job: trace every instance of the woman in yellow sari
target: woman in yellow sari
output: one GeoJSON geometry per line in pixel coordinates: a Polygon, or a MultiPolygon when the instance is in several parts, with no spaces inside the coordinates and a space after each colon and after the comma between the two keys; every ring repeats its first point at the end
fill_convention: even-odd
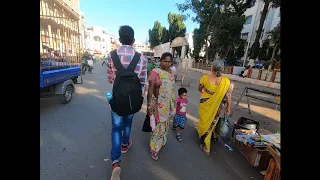
{"type": "Polygon", "coordinates": [[[208,155],[210,154],[211,139],[213,135],[216,140],[217,136],[215,132],[215,128],[217,124],[220,114],[225,106],[225,114],[230,114],[231,105],[231,101],[232,87],[230,81],[227,77],[221,75],[221,70],[222,72],[225,63],[221,60],[215,60],[212,65],[212,74],[204,75],[201,77],[198,89],[202,94],[200,101],[199,110],[198,109],[200,119],[199,120],[198,127],[197,129],[199,137],[201,140],[200,148],[208,155]]]}

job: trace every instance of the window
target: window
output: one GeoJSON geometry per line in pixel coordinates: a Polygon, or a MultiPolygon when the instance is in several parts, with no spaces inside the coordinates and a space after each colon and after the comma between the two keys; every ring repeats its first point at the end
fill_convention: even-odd
{"type": "Polygon", "coordinates": [[[246,17],[245,25],[250,24],[251,24],[252,18],[252,16],[247,16],[249,17],[246,17]]]}
{"type": "Polygon", "coordinates": [[[246,40],[247,40],[248,36],[249,33],[242,33],[241,35],[241,39],[246,40]]]}
{"type": "Polygon", "coordinates": [[[94,36],[94,41],[96,41],[101,42],[101,38],[98,36],[94,36]]]}

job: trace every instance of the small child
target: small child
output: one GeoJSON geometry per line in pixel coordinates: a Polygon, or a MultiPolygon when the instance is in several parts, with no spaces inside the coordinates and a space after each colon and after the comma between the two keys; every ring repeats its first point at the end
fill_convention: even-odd
{"type": "Polygon", "coordinates": [[[173,130],[177,130],[175,129],[178,128],[177,134],[176,136],[179,142],[183,141],[182,140],[181,135],[182,129],[184,129],[184,126],[187,118],[186,117],[186,110],[188,101],[187,98],[187,89],[185,88],[179,88],[178,93],[179,96],[176,100],[176,115],[174,116],[173,125],[173,130]]]}

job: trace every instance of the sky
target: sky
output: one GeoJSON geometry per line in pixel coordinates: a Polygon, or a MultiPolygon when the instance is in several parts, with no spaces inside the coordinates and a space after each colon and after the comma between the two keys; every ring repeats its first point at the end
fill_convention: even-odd
{"type": "MultiPolygon", "coordinates": [[[[135,37],[136,41],[145,42],[148,36],[148,30],[152,28],[155,21],[158,20],[162,26],[168,27],[167,16],[169,12],[181,14],[178,10],[175,4],[184,2],[184,0],[80,0],[80,9],[83,13],[85,17],[85,23],[89,26],[95,26],[104,28],[107,32],[114,35],[118,38],[118,30],[121,25],[129,25],[134,29],[135,33],[135,37]]],[[[196,23],[191,21],[193,20],[189,19],[184,22],[187,28],[187,32],[192,32],[196,28],[200,26],[196,23]]]]}

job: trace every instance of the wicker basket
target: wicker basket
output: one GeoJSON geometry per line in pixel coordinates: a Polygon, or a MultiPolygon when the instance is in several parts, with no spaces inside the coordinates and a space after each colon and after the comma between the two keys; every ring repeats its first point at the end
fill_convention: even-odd
{"type": "Polygon", "coordinates": [[[278,163],[273,159],[271,159],[269,163],[269,165],[266,173],[264,177],[264,180],[281,180],[280,167],[278,163]]]}

